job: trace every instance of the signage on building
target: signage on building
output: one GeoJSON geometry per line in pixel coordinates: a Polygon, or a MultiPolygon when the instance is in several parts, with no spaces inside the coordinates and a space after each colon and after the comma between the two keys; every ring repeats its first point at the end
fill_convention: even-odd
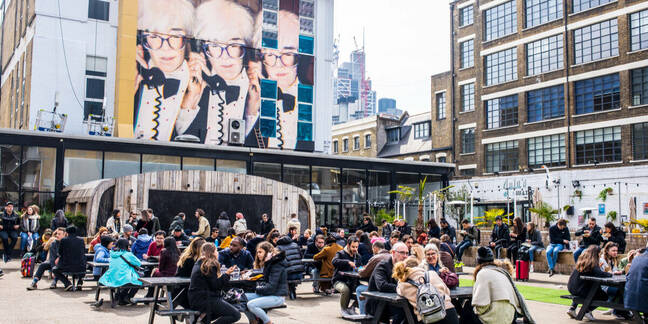
{"type": "Polygon", "coordinates": [[[601,215],[605,215],[605,204],[600,203],[602,204],[598,204],[598,214],[601,215]]]}
{"type": "Polygon", "coordinates": [[[643,206],[643,213],[644,215],[648,215],[648,203],[644,203],[643,206]]]}

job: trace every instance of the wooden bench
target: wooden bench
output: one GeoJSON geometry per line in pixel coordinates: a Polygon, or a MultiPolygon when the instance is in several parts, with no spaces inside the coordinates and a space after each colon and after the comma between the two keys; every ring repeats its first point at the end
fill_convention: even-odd
{"type": "MultiPolygon", "coordinates": [[[[117,301],[115,298],[116,289],[125,289],[138,288],[136,289],[147,287],[144,283],[142,286],[129,284],[119,287],[110,287],[102,285],[98,282],[97,284],[95,298],[95,302],[91,305],[98,308],[103,305],[103,298],[100,299],[100,294],[102,289],[109,289],[110,293],[111,308],[115,308],[117,301]]],[[[145,299],[144,297],[139,299],[145,299]]],[[[144,302],[143,300],[138,302],[144,302]]]]}
{"type": "Polygon", "coordinates": [[[202,314],[198,311],[187,309],[174,309],[172,310],[168,309],[163,310],[156,310],[155,313],[160,316],[170,317],[172,323],[176,323],[176,321],[184,322],[186,318],[192,324],[197,323],[203,319],[206,314],[202,314]]]}

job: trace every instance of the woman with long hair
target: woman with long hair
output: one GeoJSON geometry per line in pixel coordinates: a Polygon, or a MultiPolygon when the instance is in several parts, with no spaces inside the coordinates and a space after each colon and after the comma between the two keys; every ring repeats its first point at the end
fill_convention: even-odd
{"type": "Polygon", "coordinates": [[[425,251],[423,246],[418,244],[414,244],[416,245],[413,245],[410,251],[411,255],[417,258],[418,261],[419,259],[419,263],[423,262],[425,259],[425,251]]]}
{"type": "Polygon", "coordinates": [[[266,256],[270,255],[274,250],[274,246],[269,242],[265,241],[266,242],[261,242],[258,246],[257,244],[255,259],[253,266],[254,269],[257,270],[263,269],[266,260],[266,256]]]}
{"type": "Polygon", "coordinates": [[[112,213],[110,218],[108,219],[106,223],[106,227],[109,231],[111,233],[116,233],[118,234],[122,232],[121,217],[121,212],[119,209],[115,209],[112,213]]]}
{"type": "Polygon", "coordinates": [[[91,240],[90,245],[88,251],[90,253],[94,253],[94,246],[101,243],[101,237],[110,233],[106,227],[100,227],[92,241],[91,240]]]}
{"type": "Polygon", "coordinates": [[[621,254],[625,253],[626,243],[625,238],[625,234],[622,230],[618,228],[611,222],[607,222],[603,228],[602,235],[603,243],[612,242],[616,243],[618,246],[618,252],[621,254]]]}
{"type": "Polygon", "coordinates": [[[257,248],[257,259],[262,260],[263,274],[263,278],[257,282],[257,286],[254,293],[245,293],[248,300],[246,315],[251,323],[258,323],[257,319],[265,324],[272,323],[270,319],[265,312],[264,308],[274,307],[283,305],[288,294],[287,269],[288,265],[284,252],[277,249],[273,248],[267,254],[265,251],[270,248],[267,246],[268,242],[262,242],[257,248]]]}
{"type": "MultiPolygon", "coordinates": [[[[593,282],[589,280],[585,280],[580,277],[584,276],[601,277],[612,277],[612,274],[601,270],[599,263],[599,256],[601,249],[595,245],[590,245],[579,257],[578,261],[568,281],[568,289],[571,294],[582,298],[586,298],[592,286],[593,282]]],[[[594,298],[596,300],[606,300],[608,296],[600,287],[596,292],[594,298]]],[[[571,318],[575,318],[577,305],[574,301],[567,313],[571,318]]],[[[590,307],[585,315],[585,318],[590,321],[595,321],[592,312],[597,307],[590,307]]]]}
{"type": "Polygon", "coordinates": [[[532,222],[528,222],[526,225],[526,243],[531,244],[531,246],[528,252],[529,254],[530,267],[530,271],[533,272],[533,265],[535,252],[538,251],[544,250],[544,244],[542,240],[542,236],[539,230],[536,229],[536,224],[532,222]]]}
{"type": "Polygon", "coordinates": [[[613,242],[607,242],[604,246],[600,253],[599,263],[602,271],[609,272],[613,274],[621,274],[621,269],[619,269],[618,244],[613,242]]]}
{"type": "Polygon", "coordinates": [[[52,219],[50,229],[55,230],[58,228],[67,228],[69,224],[67,219],[63,210],[60,209],[56,211],[55,215],[56,216],[52,219]]]}
{"type": "Polygon", "coordinates": [[[509,251],[512,253],[508,253],[509,258],[510,258],[512,263],[515,264],[515,262],[518,258],[518,251],[522,243],[526,242],[527,233],[525,227],[525,225],[520,217],[515,217],[513,220],[513,224],[511,233],[509,234],[511,239],[511,244],[509,244],[509,251]]]}
{"type": "Polygon", "coordinates": [[[39,221],[40,223],[39,207],[35,205],[29,205],[21,217],[20,226],[21,234],[20,232],[21,240],[20,247],[21,255],[28,250],[27,245],[30,237],[32,241],[32,245],[37,242],[39,236],[38,232],[40,227],[39,221]]]}
{"type": "Polygon", "coordinates": [[[446,317],[442,320],[434,323],[449,324],[459,324],[457,312],[451,301],[450,295],[450,291],[443,281],[435,271],[428,271],[418,266],[419,262],[417,258],[410,256],[404,261],[399,262],[394,265],[392,277],[398,280],[397,289],[397,294],[406,298],[410,302],[419,321],[423,320],[422,316],[417,311],[417,295],[418,287],[409,282],[411,281],[419,283],[423,281],[427,273],[428,283],[432,284],[439,293],[444,299],[446,313],[446,317]]]}
{"type": "Polygon", "coordinates": [[[170,277],[175,275],[177,270],[177,264],[180,257],[180,253],[177,247],[175,239],[172,237],[168,237],[164,239],[164,247],[160,254],[159,265],[157,269],[153,272],[153,277],[170,277]]]}
{"type": "Polygon", "coordinates": [[[428,223],[428,234],[429,238],[435,238],[440,239],[441,234],[441,230],[435,219],[430,219],[430,221],[428,223]]]}
{"type": "Polygon", "coordinates": [[[205,322],[209,323],[224,324],[234,323],[238,321],[241,316],[239,311],[233,306],[224,300],[223,296],[229,286],[230,274],[235,270],[236,266],[232,266],[223,273],[221,273],[221,267],[218,261],[218,253],[215,245],[211,244],[203,244],[201,248],[201,256],[192,269],[191,280],[188,292],[190,308],[206,314],[205,322]]]}
{"type": "MultiPolygon", "coordinates": [[[[196,262],[201,256],[201,248],[206,242],[204,238],[200,237],[195,237],[190,243],[180,256],[177,263],[177,270],[175,274],[175,277],[190,278],[194,266],[196,262]]],[[[189,308],[189,303],[187,294],[187,290],[182,287],[179,287],[173,291],[173,296],[177,303],[185,308],[189,308]]]]}

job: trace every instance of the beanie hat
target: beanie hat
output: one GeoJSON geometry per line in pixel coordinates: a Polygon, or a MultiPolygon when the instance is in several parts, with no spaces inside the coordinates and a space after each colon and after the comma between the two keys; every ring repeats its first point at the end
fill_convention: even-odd
{"type": "Polygon", "coordinates": [[[483,246],[478,249],[477,254],[477,260],[478,264],[481,264],[494,261],[494,256],[492,250],[489,248],[483,246]]]}
{"type": "Polygon", "coordinates": [[[132,232],[133,230],[133,229],[132,225],[128,224],[127,224],[123,226],[123,231],[126,232],[132,232]]]}

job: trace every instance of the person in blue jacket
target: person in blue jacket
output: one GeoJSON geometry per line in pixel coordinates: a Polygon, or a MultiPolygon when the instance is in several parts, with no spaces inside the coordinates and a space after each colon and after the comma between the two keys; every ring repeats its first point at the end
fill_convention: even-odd
{"type": "Polygon", "coordinates": [[[634,258],[631,264],[631,266],[626,276],[627,280],[626,280],[624,296],[624,307],[635,312],[643,312],[644,322],[648,320],[648,299],[648,252],[644,252],[644,253],[634,258]]]}
{"type": "MultiPolygon", "coordinates": [[[[101,237],[101,243],[95,246],[94,260],[92,260],[96,263],[104,263],[108,264],[110,261],[110,252],[114,245],[114,239],[109,235],[105,235],[101,237]]],[[[102,271],[106,267],[93,267],[93,275],[96,281],[101,277],[102,271]]]]}
{"type": "Polygon", "coordinates": [[[137,240],[132,244],[131,251],[138,259],[143,260],[143,254],[147,253],[149,246],[153,240],[153,239],[148,233],[147,229],[143,228],[139,230],[137,240]]]}
{"type": "MultiPolygon", "coordinates": [[[[137,286],[141,286],[140,277],[136,268],[141,267],[141,261],[132,253],[128,251],[128,240],[122,238],[117,241],[116,248],[110,255],[109,269],[99,278],[99,283],[108,287],[121,287],[128,284],[137,286]]],[[[130,303],[130,299],[137,293],[138,288],[121,288],[117,290],[115,297],[118,301],[119,305],[125,305],[130,303]]]]}

